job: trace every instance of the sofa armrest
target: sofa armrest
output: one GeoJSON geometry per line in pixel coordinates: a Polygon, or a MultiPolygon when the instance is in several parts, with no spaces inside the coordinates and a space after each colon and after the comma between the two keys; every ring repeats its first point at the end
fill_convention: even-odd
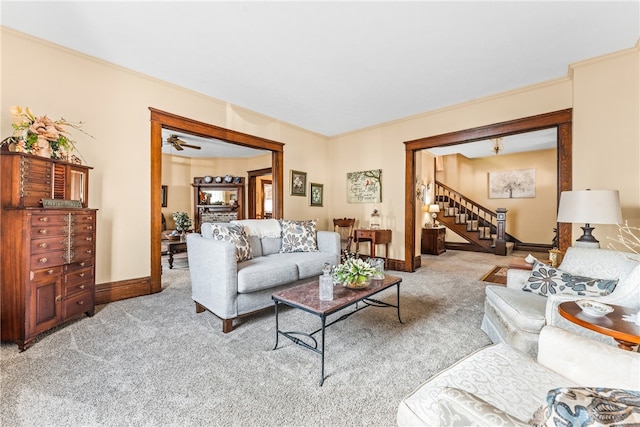
{"type": "Polygon", "coordinates": [[[507,282],[506,284],[507,288],[516,289],[522,289],[527,281],[532,271],[527,270],[517,269],[511,268],[507,270],[507,282]]]}
{"type": "Polygon", "coordinates": [[[238,290],[236,251],[235,245],[231,242],[221,241],[210,238],[205,238],[197,233],[187,235],[188,256],[193,300],[202,305],[223,319],[237,317],[237,306],[236,302],[238,290]]]}
{"type": "Polygon", "coordinates": [[[503,411],[471,393],[457,388],[449,387],[444,387],[438,396],[438,405],[440,416],[440,426],[514,426],[518,427],[525,426],[529,426],[529,424],[503,411]]]}
{"type": "Polygon", "coordinates": [[[540,333],[538,356],[537,362],[582,386],[617,388],[633,390],[640,390],[640,353],[620,349],[614,346],[602,343],[553,326],[545,326],[540,333]]]}
{"type": "Polygon", "coordinates": [[[339,233],[330,231],[317,231],[317,246],[319,251],[329,253],[340,256],[340,237],[339,233]]]}

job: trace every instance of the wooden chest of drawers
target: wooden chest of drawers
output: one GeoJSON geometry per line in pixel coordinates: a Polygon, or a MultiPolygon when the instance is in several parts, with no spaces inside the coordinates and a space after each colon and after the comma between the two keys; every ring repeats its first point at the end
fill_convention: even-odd
{"type": "Polygon", "coordinates": [[[0,227],[1,257],[0,282],[0,339],[14,341],[22,351],[30,346],[37,335],[80,314],[94,315],[95,306],[95,282],[96,210],[87,208],[89,167],[22,153],[1,151],[2,181],[0,196],[2,207],[0,227]],[[71,199],[78,207],[43,208],[44,199],[66,206],[71,199]]]}
{"type": "Polygon", "coordinates": [[[421,253],[424,254],[438,255],[446,251],[445,244],[445,235],[446,227],[435,227],[431,228],[422,228],[421,245],[421,253]]]}
{"type": "Polygon", "coordinates": [[[91,209],[4,209],[2,221],[3,251],[1,318],[2,340],[14,340],[22,350],[29,347],[33,339],[39,334],[81,313],[93,316],[95,304],[95,243],[96,211],[91,209]],[[7,257],[7,252],[13,256],[7,257]]]}

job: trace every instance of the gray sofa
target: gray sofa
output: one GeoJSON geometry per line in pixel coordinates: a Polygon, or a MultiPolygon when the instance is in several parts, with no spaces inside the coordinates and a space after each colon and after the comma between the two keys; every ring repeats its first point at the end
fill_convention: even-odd
{"type": "Polygon", "coordinates": [[[317,251],[280,253],[283,239],[280,233],[280,221],[273,219],[245,220],[232,221],[231,224],[242,225],[248,238],[252,259],[236,262],[236,246],[231,242],[214,239],[212,231],[215,225],[208,223],[201,224],[201,234],[192,233],[187,236],[188,256],[192,290],[192,297],[196,305],[196,312],[209,311],[223,320],[223,332],[227,333],[233,330],[233,320],[241,316],[272,306],[271,295],[275,292],[307,281],[321,275],[324,264],[338,265],[340,255],[340,237],[338,233],[327,231],[316,231],[317,251]]]}

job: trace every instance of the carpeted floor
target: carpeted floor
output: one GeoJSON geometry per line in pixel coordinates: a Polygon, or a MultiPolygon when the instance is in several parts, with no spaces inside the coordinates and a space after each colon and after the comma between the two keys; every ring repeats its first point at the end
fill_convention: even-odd
{"type": "MultiPolygon", "coordinates": [[[[275,324],[272,311],[245,318],[230,334],[222,334],[220,320],[208,312],[196,314],[190,295],[188,268],[178,262],[173,270],[164,267],[163,293],[121,301],[98,307],[95,316],[74,321],[41,336],[29,350],[21,353],[13,343],[3,343],[0,347],[1,389],[0,424],[4,426],[177,426],[200,425],[225,426],[296,426],[309,425],[332,426],[394,426],[398,403],[407,394],[436,372],[491,342],[479,328],[482,315],[485,283],[477,279],[494,266],[509,262],[505,257],[468,252],[448,251],[439,256],[423,256],[423,266],[415,273],[387,272],[404,278],[401,288],[401,312],[404,324],[399,323],[394,309],[369,308],[327,329],[326,379],[323,387],[318,386],[320,363],[319,356],[286,340],[274,352],[275,324]]],[[[318,326],[318,318],[296,310],[284,310],[280,320],[311,331],[318,326]]],[[[382,300],[395,301],[395,289],[379,295],[382,300]]]]}

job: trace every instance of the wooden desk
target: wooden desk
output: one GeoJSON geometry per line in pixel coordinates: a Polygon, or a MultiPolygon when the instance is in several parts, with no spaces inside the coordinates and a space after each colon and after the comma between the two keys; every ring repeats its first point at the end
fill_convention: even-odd
{"type": "Polygon", "coordinates": [[[632,322],[628,322],[622,319],[622,315],[636,314],[636,310],[611,304],[606,304],[612,307],[614,311],[604,316],[597,317],[586,315],[574,301],[562,302],[557,308],[561,316],[570,321],[583,327],[614,338],[618,343],[618,347],[625,350],[632,350],[633,346],[640,344],[640,326],[636,325],[632,322]]]}
{"type": "Polygon", "coordinates": [[[356,253],[359,253],[359,245],[360,241],[367,241],[371,243],[371,249],[370,256],[375,259],[376,245],[381,244],[385,245],[385,265],[388,254],[388,245],[391,240],[391,230],[375,229],[356,229],[354,232],[354,238],[356,245],[356,253]]]}

